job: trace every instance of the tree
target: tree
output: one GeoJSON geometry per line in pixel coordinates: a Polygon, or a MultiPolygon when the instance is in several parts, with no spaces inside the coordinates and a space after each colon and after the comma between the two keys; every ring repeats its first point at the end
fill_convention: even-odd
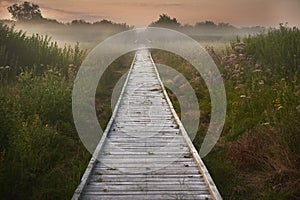
{"type": "Polygon", "coordinates": [[[8,7],[7,10],[8,8],[9,13],[11,13],[13,19],[15,19],[19,21],[23,21],[38,20],[43,19],[41,12],[38,5],[30,2],[24,1],[26,2],[24,2],[20,4],[13,4],[13,5],[8,7]]]}
{"type": "Polygon", "coordinates": [[[197,27],[212,28],[214,28],[218,26],[212,21],[206,21],[204,22],[200,22],[196,23],[195,27],[196,26],[197,27]]]}
{"type": "Polygon", "coordinates": [[[85,21],[86,20],[81,19],[79,20],[74,20],[70,23],[73,25],[90,25],[90,23],[85,21]]]}
{"type": "Polygon", "coordinates": [[[153,22],[148,26],[152,26],[169,27],[179,27],[181,25],[177,20],[176,18],[172,18],[169,16],[165,14],[161,14],[158,20],[154,22],[153,22]]]}

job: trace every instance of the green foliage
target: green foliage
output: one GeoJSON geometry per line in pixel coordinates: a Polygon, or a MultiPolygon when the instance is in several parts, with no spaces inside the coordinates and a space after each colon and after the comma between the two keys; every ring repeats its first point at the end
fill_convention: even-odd
{"type": "Polygon", "coordinates": [[[300,41],[300,31],[297,27],[291,28],[286,25],[280,24],[279,29],[270,29],[267,34],[261,34],[245,38],[244,41],[246,44],[246,50],[247,54],[254,56],[258,63],[262,64],[266,67],[272,67],[272,70],[276,71],[276,73],[285,75],[289,75],[300,72],[300,51],[299,47],[300,41]]]}
{"type": "Polygon", "coordinates": [[[13,5],[8,7],[7,9],[14,19],[22,21],[25,20],[39,20],[43,18],[40,10],[38,5],[36,4],[25,1],[25,2],[18,4],[13,4],[13,5]]]}
{"type": "Polygon", "coordinates": [[[45,72],[43,76],[34,76],[32,72],[26,72],[20,76],[13,95],[8,94],[0,99],[1,104],[0,111],[1,116],[5,116],[0,121],[1,153],[0,180],[1,196],[7,199],[69,199],[72,195],[89,158],[89,154],[85,150],[78,139],[77,133],[74,126],[71,111],[71,97],[72,81],[64,78],[58,72],[50,71],[45,72]]]}
{"type": "MultiPolygon", "coordinates": [[[[242,43],[238,37],[236,42],[232,42],[223,56],[219,60],[220,69],[223,73],[228,102],[228,107],[226,123],[221,139],[224,146],[230,146],[229,154],[227,148],[217,147],[218,151],[228,152],[228,156],[222,159],[229,159],[229,163],[222,166],[234,165],[237,169],[235,177],[243,177],[248,180],[238,183],[240,193],[250,199],[265,199],[274,198],[274,189],[281,199],[292,199],[299,194],[299,173],[299,161],[300,117],[299,59],[299,55],[300,35],[299,29],[280,25],[279,29],[270,29],[267,33],[245,38],[242,43]]],[[[226,189],[221,186],[221,190],[227,191],[223,193],[234,199],[240,199],[239,193],[231,196],[238,186],[226,189]]],[[[220,171],[210,164],[215,158],[209,154],[206,159],[209,169],[220,171]]]]}
{"type": "Polygon", "coordinates": [[[17,32],[11,27],[0,25],[0,82],[0,176],[0,196],[5,199],[70,199],[87,164],[90,156],[79,141],[72,117],[71,95],[73,82],[77,69],[83,58],[84,52],[79,49],[78,45],[74,48],[69,47],[61,48],[55,43],[50,43],[50,38],[37,35],[29,37],[21,31],[17,32]]]}
{"type": "Polygon", "coordinates": [[[19,114],[16,110],[16,107],[12,100],[9,98],[1,95],[0,98],[0,114],[1,118],[0,123],[0,140],[1,142],[0,146],[0,150],[2,154],[0,156],[0,160],[2,160],[4,155],[8,149],[9,147],[9,143],[11,135],[8,134],[18,132],[19,128],[20,128],[20,124],[18,124],[19,120],[19,114]]]}
{"type": "Polygon", "coordinates": [[[58,126],[61,123],[65,122],[72,123],[71,98],[72,86],[72,82],[68,81],[57,71],[49,70],[41,76],[34,76],[32,72],[28,72],[22,73],[19,79],[18,84],[20,88],[19,96],[23,103],[20,102],[20,106],[24,117],[28,117],[33,115],[38,114],[44,122],[49,123],[53,123],[52,125],[58,126]]]}
{"type": "Polygon", "coordinates": [[[153,27],[157,26],[160,27],[164,27],[175,28],[180,26],[180,24],[177,20],[176,18],[172,18],[166,14],[162,14],[158,17],[160,18],[156,21],[151,23],[149,26],[153,26],[153,27]]]}
{"type": "MultiPolygon", "coordinates": [[[[238,38],[233,42],[221,53],[211,48],[207,49],[217,64],[222,74],[227,94],[227,117],[222,135],[214,149],[204,160],[223,197],[230,199],[297,199],[300,193],[299,178],[300,142],[300,88],[299,59],[300,33],[299,29],[281,25],[278,29],[270,29],[268,33],[251,36],[241,40],[238,38]]],[[[176,68],[189,80],[196,93],[200,103],[201,121],[198,134],[193,142],[198,149],[201,147],[203,135],[209,123],[210,113],[209,96],[201,78],[191,69],[191,65],[173,55],[159,52],[154,55],[156,62],[163,63],[176,68]]],[[[172,102],[176,105],[176,99],[171,97],[172,102]]],[[[175,106],[177,112],[181,111],[175,106]]]]}
{"type": "MultiPolygon", "coordinates": [[[[56,68],[66,77],[68,72],[67,70],[69,65],[72,64],[76,66],[80,66],[82,60],[85,55],[85,51],[80,50],[78,44],[73,48],[69,46],[65,46],[64,48],[60,48],[56,42],[51,42],[49,36],[42,36],[37,34],[30,36],[26,36],[23,31],[15,31],[13,26],[11,27],[6,25],[0,24],[0,67],[10,66],[9,67],[8,79],[12,79],[22,71],[26,69],[33,69],[36,74],[42,74],[46,70],[50,68],[56,68]]],[[[4,74],[3,70],[0,70],[0,74],[3,78],[4,74]]]]}

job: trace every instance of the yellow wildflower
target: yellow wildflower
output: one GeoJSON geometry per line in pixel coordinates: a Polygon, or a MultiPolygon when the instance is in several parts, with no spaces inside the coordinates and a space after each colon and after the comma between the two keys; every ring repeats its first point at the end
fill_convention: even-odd
{"type": "Polygon", "coordinates": [[[283,108],[283,106],[282,106],[280,101],[277,97],[273,102],[273,106],[276,111],[277,111],[283,108]]]}

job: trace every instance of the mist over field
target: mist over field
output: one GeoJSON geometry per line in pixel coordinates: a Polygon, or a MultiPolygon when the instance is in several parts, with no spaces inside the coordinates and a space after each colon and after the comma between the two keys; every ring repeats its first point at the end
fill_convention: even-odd
{"type": "MultiPolygon", "coordinates": [[[[82,49],[90,50],[102,41],[108,37],[119,32],[128,30],[134,28],[134,26],[121,23],[115,23],[104,19],[101,21],[90,23],[83,20],[74,20],[69,23],[59,23],[54,20],[46,20],[34,22],[17,22],[5,20],[4,23],[15,27],[15,29],[25,31],[28,35],[37,34],[50,36],[52,40],[57,42],[59,46],[70,45],[74,46],[77,42],[82,49]]],[[[236,39],[236,37],[242,37],[259,33],[265,32],[266,28],[261,26],[237,28],[227,23],[222,23],[216,24],[212,21],[198,22],[194,25],[184,25],[178,24],[178,26],[174,26],[170,25],[166,22],[162,24],[158,23],[156,26],[174,29],[190,36],[204,46],[208,46],[223,47],[231,41],[236,39]]]]}

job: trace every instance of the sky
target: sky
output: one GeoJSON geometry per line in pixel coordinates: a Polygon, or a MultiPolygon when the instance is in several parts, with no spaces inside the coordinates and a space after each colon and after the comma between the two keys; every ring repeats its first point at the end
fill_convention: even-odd
{"type": "MultiPolygon", "coordinates": [[[[160,14],[164,13],[177,18],[180,23],[185,24],[194,24],[201,21],[210,20],[217,22],[226,22],[239,27],[244,26],[254,26],[258,25],[267,26],[278,26],[278,24],[287,22],[292,26],[296,25],[300,28],[300,0],[150,0],[62,0],[28,0],[39,5],[43,16],[47,18],[56,19],[62,22],[69,22],[75,19],[83,19],[90,22],[99,21],[103,19],[107,19],[116,22],[125,23],[139,27],[144,27],[157,20],[160,14]]],[[[21,2],[18,0],[0,0],[0,19],[9,19],[10,15],[6,8],[14,3],[21,2]]]]}

